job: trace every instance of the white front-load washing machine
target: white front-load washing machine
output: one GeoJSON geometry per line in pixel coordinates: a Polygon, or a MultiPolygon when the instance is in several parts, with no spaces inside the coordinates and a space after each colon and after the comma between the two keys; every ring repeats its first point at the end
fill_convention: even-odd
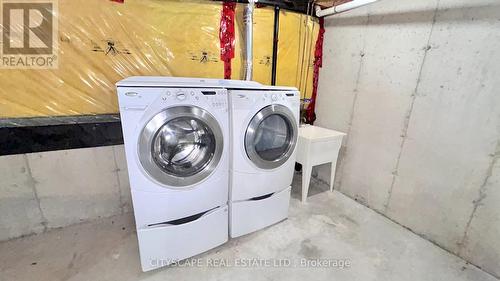
{"type": "Polygon", "coordinates": [[[298,133],[300,99],[298,90],[294,88],[262,86],[254,89],[229,89],[232,159],[230,169],[230,237],[237,237],[271,225],[287,218],[290,196],[291,184],[294,171],[296,146],[298,133]]]}
{"type": "Polygon", "coordinates": [[[228,93],[222,84],[230,86],[232,82],[221,82],[216,80],[158,77],[130,77],[117,83],[117,88],[131,191],[137,231],[142,269],[146,271],[176,262],[203,252],[224,243],[228,240],[228,206],[229,138],[228,93]]]}

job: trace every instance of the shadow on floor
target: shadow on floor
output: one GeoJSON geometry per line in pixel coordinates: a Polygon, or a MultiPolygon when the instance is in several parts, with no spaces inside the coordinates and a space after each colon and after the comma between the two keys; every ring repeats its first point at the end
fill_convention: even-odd
{"type": "MultiPolygon", "coordinates": [[[[311,178],[310,184],[308,192],[308,198],[324,192],[329,192],[329,186],[318,180],[314,178],[311,178]]],[[[292,186],[291,197],[298,200],[301,200],[301,193],[302,177],[302,173],[300,172],[295,172],[293,177],[292,186]]]]}

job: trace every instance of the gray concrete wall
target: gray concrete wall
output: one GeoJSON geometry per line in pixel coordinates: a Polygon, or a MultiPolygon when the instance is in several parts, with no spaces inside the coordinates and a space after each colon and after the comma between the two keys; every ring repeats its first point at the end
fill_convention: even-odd
{"type": "Polygon", "coordinates": [[[130,211],[131,207],[130,191],[123,146],[104,147],[68,150],[7,156],[0,156],[0,241],[35,233],[39,233],[51,228],[56,228],[103,217],[107,217],[130,211]]]}
{"type": "MultiPolygon", "coordinates": [[[[320,78],[316,125],[347,132],[342,156],[337,172],[335,188],[392,219],[437,244],[500,277],[500,207],[500,165],[497,161],[500,151],[500,2],[496,0],[467,1],[463,0],[383,0],[372,5],[326,19],[324,60],[320,78]]],[[[321,166],[315,171],[321,180],[329,181],[329,168],[321,166]]]]}

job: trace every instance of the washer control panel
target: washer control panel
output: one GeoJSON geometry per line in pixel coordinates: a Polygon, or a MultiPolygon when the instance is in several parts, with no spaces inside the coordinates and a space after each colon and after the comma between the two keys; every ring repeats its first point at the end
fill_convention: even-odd
{"type": "Polygon", "coordinates": [[[198,88],[194,89],[186,88],[177,89],[173,88],[167,88],[163,94],[161,100],[166,103],[179,102],[188,102],[194,105],[199,104],[205,104],[217,109],[227,110],[228,105],[227,100],[227,91],[224,89],[208,89],[198,88]]]}
{"type": "Polygon", "coordinates": [[[149,108],[154,108],[151,110],[156,110],[159,108],[175,105],[190,105],[190,104],[204,108],[212,108],[216,110],[227,111],[228,109],[228,94],[226,89],[216,88],[184,88],[136,87],[122,87],[118,89],[118,96],[120,108],[122,110],[133,111],[143,111],[149,108]]]}

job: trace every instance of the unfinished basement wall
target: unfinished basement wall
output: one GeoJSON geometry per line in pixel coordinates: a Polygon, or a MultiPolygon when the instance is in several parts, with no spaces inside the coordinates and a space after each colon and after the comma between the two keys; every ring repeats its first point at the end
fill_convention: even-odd
{"type": "MultiPolygon", "coordinates": [[[[462,0],[383,0],[372,5],[326,19],[326,28],[323,66],[320,77],[316,125],[347,132],[349,136],[345,140],[337,173],[335,188],[422,236],[496,276],[500,276],[500,164],[498,160],[500,151],[500,2],[495,0],[468,1],[462,0]]],[[[330,167],[320,166],[317,171],[318,178],[328,181],[330,167]]]]}
{"type": "Polygon", "coordinates": [[[55,151],[4,156],[0,156],[0,241],[36,233],[40,233],[50,229],[128,212],[132,210],[132,205],[124,149],[123,145],[55,151]]]}

